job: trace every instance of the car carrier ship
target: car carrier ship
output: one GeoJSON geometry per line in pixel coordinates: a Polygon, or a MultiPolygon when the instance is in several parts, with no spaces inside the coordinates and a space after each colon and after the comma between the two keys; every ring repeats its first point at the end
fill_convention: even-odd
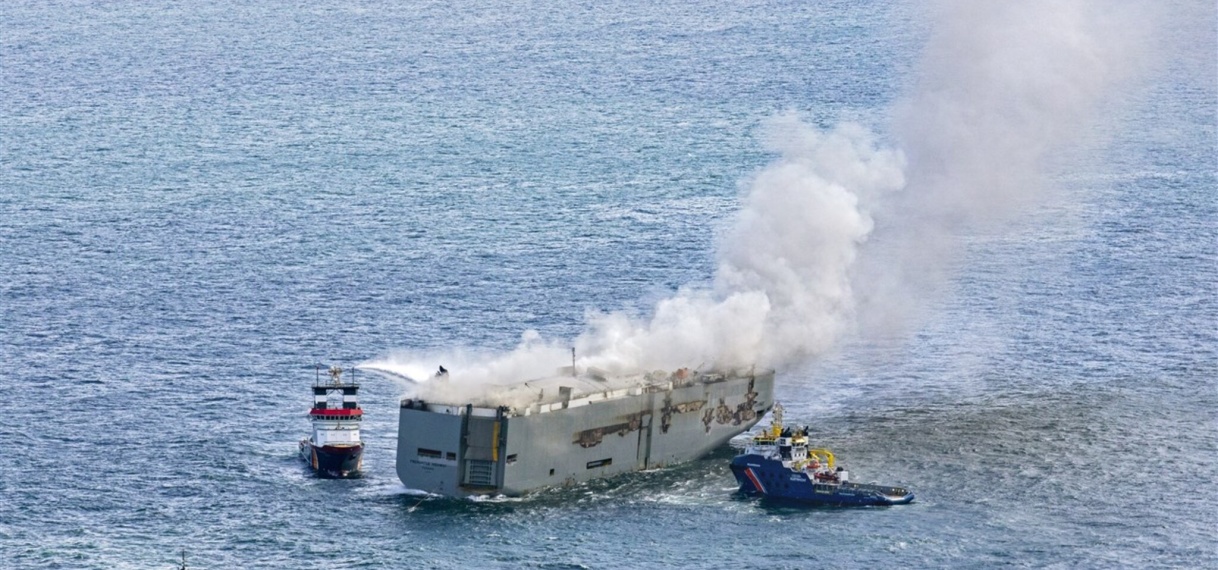
{"type": "Polygon", "coordinates": [[[489,495],[517,496],[546,487],[567,485],[628,472],[661,467],[699,458],[755,425],[773,405],[774,371],[699,371],[681,369],[671,373],[662,372],[610,378],[593,371],[519,383],[497,391],[476,402],[437,402],[411,398],[401,399],[396,467],[399,478],[407,488],[453,497],[489,495]]]}

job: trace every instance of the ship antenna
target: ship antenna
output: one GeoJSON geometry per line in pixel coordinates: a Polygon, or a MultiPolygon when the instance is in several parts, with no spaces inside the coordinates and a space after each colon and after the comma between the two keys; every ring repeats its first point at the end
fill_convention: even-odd
{"type": "Polygon", "coordinates": [[[576,351],[575,347],[571,347],[572,361],[572,376],[577,378],[576,363],[576,351]]]}

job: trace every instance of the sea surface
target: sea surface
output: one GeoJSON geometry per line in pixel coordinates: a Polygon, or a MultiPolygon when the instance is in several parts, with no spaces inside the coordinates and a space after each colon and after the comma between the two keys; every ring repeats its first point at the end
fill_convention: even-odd
{"type": "Polygon", "coordinates": [[[1056,192],[997,227],[962,231],[945,281],[898,339],[850,335],[832,352],[780,371],[776,392],[790,420],[807,424],[859,479],[910,486],[919,500],[899,508],[792,508],[736,495],[727,450],[685,465],[512,499],[444,500],[408,492],[394,474],[397,405],[405,387],[378,375],[361,375],[367,449],[363,479],[316,480],[294,454],[306,434],[315,362],[355,365],[397,350],[462,346],[508,351],[529,328],[556,340],[579,335],[589,310],[644,312],[682,285],[711,280],[718,237],[738,210],[745,182],[776,157],[758,139],[761,123],[789,111],[824,129],[844,119],[866,125],[888,142],[892,109],[910,90],[934,15],[919,1],[757,1],[699,3],[502,1],[136,2],[9,0],[0,11],[0,568],[173,568],[184,552],[190,568],[890,568],[895,567],[1218,568],[1218,104],[1213,3],[1172,33],[1197,38],[1165,49],[1142,79],[1114,96],[1094,131],[1081,132],[1071,164],[1046,176],[1056,192]]]}

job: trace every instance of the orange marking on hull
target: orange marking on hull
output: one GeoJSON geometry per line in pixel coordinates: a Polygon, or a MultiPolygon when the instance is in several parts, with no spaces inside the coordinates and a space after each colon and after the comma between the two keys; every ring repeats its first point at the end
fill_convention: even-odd
{"type": "Polygon", "coordinates": [[[766,494],[765,488],[761,483],[758,478],[754,473],[750,467],[745,469],[746,474],[757,490],[761,492],[762,494],[766,494]]]}

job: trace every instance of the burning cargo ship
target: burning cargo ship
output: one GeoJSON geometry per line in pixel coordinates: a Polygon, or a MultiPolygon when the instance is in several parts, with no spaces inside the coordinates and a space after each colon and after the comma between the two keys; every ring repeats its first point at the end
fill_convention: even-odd
{"type": "Polygon", "coordinates": [[[608,378],[595,372],[529,381],[505,387],[477,401],[435,402],[411,397],[401,400],[396,468],[399,477],[406,487],[452,497],[487,495],[518,496],[540,488],[572,484],[628,472],[661,467],[699,458],[756,424],[773,406],[774,371],[724,371],[700,372],[682,368],[672,373],[655,372],[636,376],[608,378]]]}

